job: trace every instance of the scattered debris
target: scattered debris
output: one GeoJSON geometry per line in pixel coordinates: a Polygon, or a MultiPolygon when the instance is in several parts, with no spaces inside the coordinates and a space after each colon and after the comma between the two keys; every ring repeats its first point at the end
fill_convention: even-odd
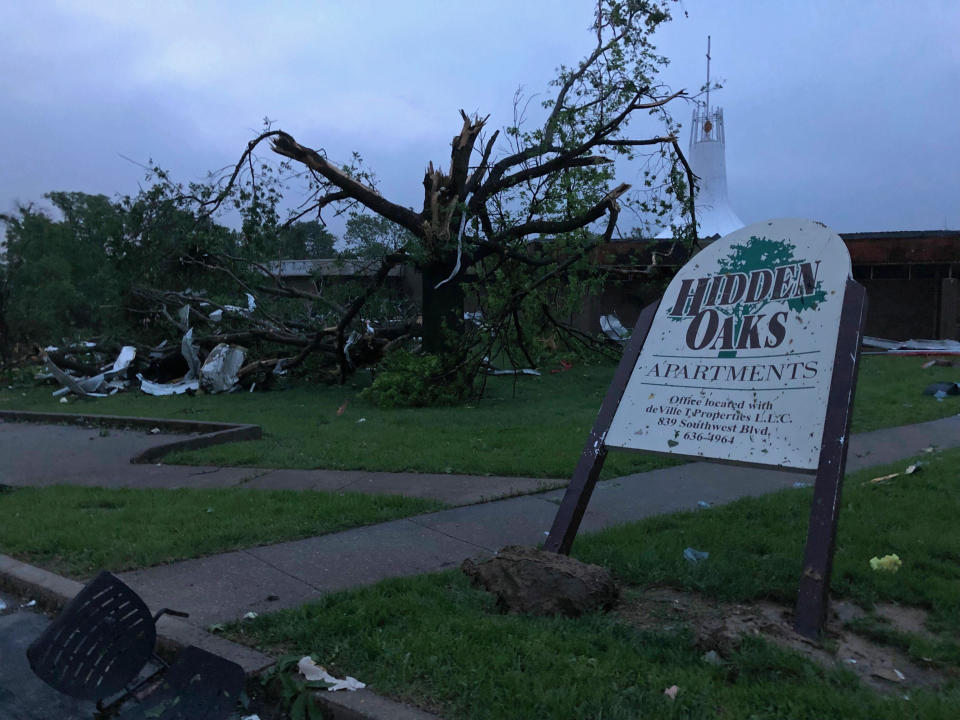
{"type": "Polygon", "coordinates": [[[141,381],[141,391],[147,394],[158,396],[178,395],[199,390],[199,380],[185,380],[175,383],[160,384],[146,380],[141,374],[137,374],[137,378],[141,381]]]}
{"type": "Polygon", "coordinates": [[[488,357],[484,357],[481,364],[486,374],[495,376],[520,375],[541,376],[540,372],[531,368],[517,369],[500,369],[493,366],[490,362],[488,357]]]}
{"type": "Polygon", "coordinates": [[[709,558],[709,552],[697,550],[691,547],[686,547],[683,552],[683,557],[688,561],[695,564],[700,562],[709,558]]]}
{"type": "Polygon", "coordinates": [[[716,666],[722,665],[723,661],[719,654],[715,650],[711,650],[703,654],[700,659],[705,663],[716,666]]]}
{"type": "Polygon", "coordinates": [[[668,699],[675,700],[676,696],[679,691],[679,687],[677,685],[673,685],[666,689],[665,689],[663,694],[670,698],[668,699]]]}
{"type": "Polygon", "coordinates": [[[798,481],[793,483],[792,487],[798,489],[807,488],[812,487],[812,483],[802,481],[798,481]]]}
{"type": "Polygon", "coordinates": [[[349,399],[348,399],[337,409],[336,414],[338,416],[342,416],[346,410],[349,404],[349,399]]]}
{"type": "Polygon", "coordinates": [[[247,619],[250,620],[255,619],[258,617],[258,613],[251,611],[243,615],[243,619],[247,619]]]}
{"type": "Polygon", "coordinates": [[[940,367],[954,367],[958,365],[958,362],[942,358],[935,358],[930,360],[929,360],[921,365],[921,369],[928,369],[935,366],[940,367]]]}
{"type": "Polygon", "coordinates": [[[364,417],[360,418],[356,421],[357,424],[366,422],[366,418],[364,417]]]}
{"type": "Polygon", "coordinates": [[[110,375],[118,375],[127,369],[136,358],[136,348],[132,346],[123,346],[119,354],[107,374],[110,375]]]}
{"type": "Polygon", "coordinates": [[[698,507],[705,509],[709,509],[713,506],[708,502],[701,500],[697,503],[698,507]]]}
{"type": "Polygon", "coordinates": [[[960,355],[960,341],[947,339],[939,340],[921,340],[913,339],[905,341],[894,341],[864,335],[862,342],[862,346],[879,349],[889,354],[906,355],[921,354],[960,355]]]}
{"type": "MultiPolygon", "coordinates": [[[[55,380],[61,387],[53,392],[54,397],[72,394],[78,397],[91,398],[105,397],[125,390],[134,385],[133,378],[140,381],[140,389],[146,394],[161,396],[195,392],[201,389],[209,393],[226,392],[236,389],[246,350],[239,346],[221,343],[213,347],[202,363],[199,346],[193,343],[193,329],[185,326],[190,314],[190,306],[184,306],[175,317],[167,313],[168,318],[183,331],[179,352],[163,349],[169,344],[165,340],[140,358],[137,347],[124,344],[113,361],[101,366],[104,352],[91,350],[97,346],[92,343],[82,343],[77,352],[82,352],[81,358],[95,357],[96,366],[61,352],[50,345],[41,355],[48,374],[37,376],[38,380],[55,380]]],[[[68,398],[62,397],[61,402],[66,403],[68,398]]]]}
{"type": "Polygon", "coordinates": [[[200,361],[198,352],[192,341],[193,337],[193,329],[189,328],[184,335],[181,342],[181,353],[186,360],[188,365],[189,371],[185,377],[186,379],[199,377],[200,365],[200,361]]]}
{"type": "Polygon", "coordinates": [[[20,605],[20,608],[27,608],[36,606],[37,603],[36,600],[29,600],[27,603],[20,605]]]}
{"type": "Polygon", "coordinates": [[[488,375],[500,376],[509,375],[520,375],[541,376],[540,372],[531,368],[517,369],[496,369],[489,366],[486,371],[488,375]]]}
{"type": "Polygon", "coordinates": [[[243,365],[246,352],[242,347],[220,343],[211,350],[199,371],[200,386],[207,392],[214,393],[231,391],[238,385],[237,373],[243,365]]]}
{"type": "Polygon", "coordinates": [[[326,683],[330,686],[326,689],[331,692],[342,690],[355,691],[366,687],[365,683],[361,682],[354,678],[349,676],[342,679],[337,678],[329,674],[323,666],[318,666],[314,660],[309,656],[304,656],[298,663],[297,667],[299,671],[305,678],[308,682],[321,682],[326,683]]]}
{"type": "Polygon", "coordinates": [[[159,434],[161,431],[159,427],[154,427],[150,429],[149,433],[152,434],[159,434]]]}
{"type": "MultiPolygon", "coordinates": [[[[48,355],[44,354],[44,364],[53,377],[70,392],[82,397],[106,397],[105,393],[98,392],[103,386],[105,377],[102,373],[93,377],[83,378],[76,378],[59,368],[48,355]]],[[[62,391],[57,391],[53,394],[62,394],[62,391]]]]}
{"type": "Polygon", "coordinates": [[[623,344],[630,337],[631,333],[624,327],[615,313],[606,315],[602,315],[599,320],[601,329],[604,335],[615,342],[623,344]]]}
{"type": "Polygon", "coordinates": [[[918,462],[908,466],[902,473],[892,473],[874,478],[866,482],[862,483],[863,485],[874,484],[874,485],[885,484],[893,478],[903,475],[909,475],[914,473],[921,469],[922,463],[918,462]]]}
{"type": "Polygon", "coordinates": [[[948,395],[956,395],[960,394],[960,385],[954,382],[936,382],[928,385],[923,391],[923,395],[932,395],[940,399],[948,395]]]}
{"type": "Polygon", "coordinates": [[[897,554],[888,554],[881,558],[875,557],[871,558],[869,562],[870,566],[874,571],[897,572],[903,564],[897,554]]]}
{"type": "Polygon", "coordinates": [[[560,368],[550,370],[550,374],[556,374],[570,370],[574,366],[569,361],[562,359],[558,362],[560,362],[560,368]]]}

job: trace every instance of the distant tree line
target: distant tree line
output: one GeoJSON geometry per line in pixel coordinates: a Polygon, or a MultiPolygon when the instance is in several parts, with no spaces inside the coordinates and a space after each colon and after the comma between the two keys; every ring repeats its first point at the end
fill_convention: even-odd
{"type": "Polygon", "coordinates": [[[190,210],[159,184],[135,196],[116,199],[77,192],[52,192],[45,196],[55,212],[47,212],[29,204],[0,217],[5,226],[6,243],[0,250],[0,352],[9,359],[16,349],[93,339],[125,341],[151,341],[158,332],[155,308],[146,307],[136,291],[153,287],[175,292],[199,292],[225,303],[238,303],[236,280],[209,270],[209,259],[218,255],[264,262],[279,258],[333,258],[336,238],[320,223],[312,219],[282,227],[261,208],[256,209],[257,218],[244,217],[241,229],[233,229],[190,210]]]}

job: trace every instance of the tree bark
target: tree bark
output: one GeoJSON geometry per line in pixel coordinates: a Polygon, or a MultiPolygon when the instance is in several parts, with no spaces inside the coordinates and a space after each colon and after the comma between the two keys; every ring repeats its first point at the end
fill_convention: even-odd
{"type": "Polygon", "coordinates": [[[454,277],[437,288],[435,286],[448,278],[455,262],[448,263],[430,263],[423,268],[422,277],[422,327],[423,347],[426,352],[440,354],[454,350],[455,339],[461,335],[463,328],[464,294],[458,277],[454,277]]]}

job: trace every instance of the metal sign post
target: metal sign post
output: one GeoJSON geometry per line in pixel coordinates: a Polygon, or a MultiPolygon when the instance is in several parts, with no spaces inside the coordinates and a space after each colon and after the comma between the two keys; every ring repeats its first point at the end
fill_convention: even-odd
{"type": "Polygon", "coordinates": [[[569,553],[610,446],[705,460],[712,459],[740,465],[817,473],[796,615],[797,630],[808,636],[817,635],[825,621],[839,506],[859,354],[866,313],[865,289],[849,278],[849,258],[838,237],[819,224],[802,221],[770,221],[731,234],[697,256],[678,273],[661,302],[647,306],[640,315],[546,540],[545,550],[569,553]],[[780,245],[760,233],[784,236],[780,245]]]}
{"type": "Polygon", "coordinates": [[[641,313],[626,347],[613,379],[607,391],[599,413],[563,498],[544,547],[549,551],[568,555],[602,468],[607,452],[605,437],[651,327],[656,310],[659,306],[659,302],[647,306],[641,313]]]}
{"type": "Polygon", "coordinates": [[[795,625],[798,632],[811,638],[818,635],[826,618],[842,486],[849,443],[850,427],[862,338],[865,326],[867,303],[865,288],[852,280],[848,280],[844,299],[820,457],[816,477],[803,565],[795,613],[795,625]]]}

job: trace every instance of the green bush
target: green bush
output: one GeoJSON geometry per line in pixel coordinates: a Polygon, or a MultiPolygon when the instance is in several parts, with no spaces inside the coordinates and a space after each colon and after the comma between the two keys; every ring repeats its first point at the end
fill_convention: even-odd
{"type": "Polygon", "coordinates": [[[390,354],[381,364],[372,385],[361,394],[382,408],[405,407],[424,407],[456,404],[465,398],[472,389],[472,381],[462,370],[449,370],[451,364],[443,356],[430,354],[416,355],[407,351],[397,351],[390,354]]]}

